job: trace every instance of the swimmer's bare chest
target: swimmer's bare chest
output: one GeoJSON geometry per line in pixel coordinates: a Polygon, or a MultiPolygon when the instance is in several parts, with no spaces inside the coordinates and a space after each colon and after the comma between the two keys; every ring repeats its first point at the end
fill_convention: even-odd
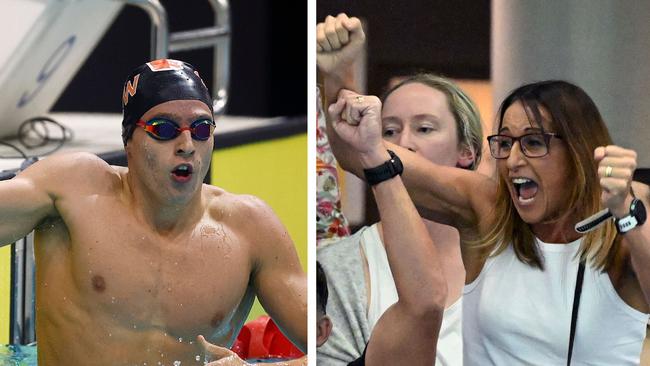
{"type": "Polygon", "coordinates": [[[160,234],[138,222],[129,209],[112,197],[83,198],[66,208],[60,219],[47,222],[38,229],[36,240],[38,295],[52,306],[46,310],[54,315],[57,311],[70,313],[70,309],[77,309],[79,319],[89,319],[106,323],[108,328],[132,329],[139,332],[158,332],[176,339],[194,339],[199,333],[225,342],[246,312],[253,295],[250,290],[251,256],[249,246],[232,225],[209,218],[205,218],[173,237],[160,234]],[[64,311],[66,301],[70,303],[64,311]]]}

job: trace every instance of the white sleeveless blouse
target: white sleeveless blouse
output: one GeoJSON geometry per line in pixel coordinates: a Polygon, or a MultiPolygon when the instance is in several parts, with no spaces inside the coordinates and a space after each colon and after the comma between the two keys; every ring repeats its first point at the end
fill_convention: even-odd
{"type": "MultiPolygon", "coordinates": [[[[511,246],[497,256],[489,258],[478,278],[464,288],[463,315],[464,359],[466,365],[565,365],[568,349],[570,326],[578,263],[577,253],[582,239],[566,244],[549,244],[537,240],[539,251],[544,257],[545,271],[532,267],[518,260],[511,246]]],[[[596,270],[586,265],[573,351],[572,365],[639,365],[641,352],[649,316],[630,307],[618,296],[607,273],[596,270]]]]}

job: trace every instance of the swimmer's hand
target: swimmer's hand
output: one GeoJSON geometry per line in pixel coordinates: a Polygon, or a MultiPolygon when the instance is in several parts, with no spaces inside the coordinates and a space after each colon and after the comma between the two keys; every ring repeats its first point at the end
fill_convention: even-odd
{"type": "Polygon", "coordinates": [[[210,343],[201,335],[197,336],[197,340],[203,348],[205,353],[212,361],[207,364],[207,366],[231,366],[250,365],[250,364],[241,359],[236,353],[226,348],[215,345],[210,343]]]}
{"type": "MultiPolygon", "coordinates": [[[[206,366],[229,366],[252,365],[243,360],[234,352],[226,348],[215,345],[207,342],[203,336],[199,334],[197,340],[203,348],[206,355],[209,355],[213,361],[209,362],[206,366]]],[[[302,358],[284,362],[270,363],[265,363],[265,365],[290,366],[307,366],[307,357],[303,356],[302,358]]]]}
{"type": "Polygon", "coordinates": [[[317,42],[317,63],[319,70],[325,74],[329,74],[341,72],[345,68],[351,66],[359,57],[365,41],[365,36],[359,19],[355,17],[348,17],[346,14],[342,13],[335,17],[328,15],[322,23],[318,23],[316,28],[317,42]]]}

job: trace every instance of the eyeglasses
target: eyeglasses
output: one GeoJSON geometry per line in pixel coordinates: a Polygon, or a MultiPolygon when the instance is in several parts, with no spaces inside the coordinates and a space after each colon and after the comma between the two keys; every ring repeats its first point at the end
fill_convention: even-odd
{"type": "Polygon", "coordinates": [[[204,141],[209,139],[215,126],[214,121],[209,119],[200,119],[195,121],[188,127],[180,127],[176,122],[162,118],[155,118],[146,122],[139,119],[136,125],[141,127],[146,131],[148,135],[155,139],[164,141],[173,139],[180,135],[184,131],[190,131],[192,138],[196,140],[204,141]]]}
{"type": "Polygon", "coordinates": [[[525,156],[531,158],[542,157],[548,154],[549,150],[550,139],[553,137],[561,139],[561,136],[554,133],[530,133],[518,137],[514,137],[505,135],[492,135],[487,138],[489,144],[491,155],[496,159],[504,159],[508,158],[515,142],[519,141],[521,150],[525,156]]]}

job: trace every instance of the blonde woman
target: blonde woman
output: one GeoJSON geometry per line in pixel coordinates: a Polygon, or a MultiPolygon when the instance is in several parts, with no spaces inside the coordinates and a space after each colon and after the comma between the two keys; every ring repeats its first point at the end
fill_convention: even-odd
{"type": "MultiPolygon", "coordinates": [[[[350,237],[321,246],[318,252],[318,257],[326,272],[332,289],[328,313],[334,324],[329,341],[317,350],[319,362],[330,365],[345,364],[362,355],[367,344],[381,331],[380,322],[387,310],[400,299],[396,271],[387,253],[386,236],[386,215],[380,212],[382,221],[362,228],[350,237]]],[[[382,98],[381,113],[381,135],[385,141],[394,143],[436,164],[474,170],[480,162],[482,136],[481,123],[477,108],[468,96],[452,81],[432,74],[417,74],[405,79],[387,91],[382,98]]],[[[426,228],[426,233],[439,255],[447,293],[439,336],[431,342],[430,347],[437,347],[436,366],[462,365],[462,293],[465,277],[457,229],[443,223],[419,219],[426,228]]],[[[323,31],[319,41],[323,49],[319,54],[319,67],[331,80],[332,74],[345,69],[345,57],[339,57],[336,62],[327,62],[336,56],[356,57],[354,49],[362,46],[365,38],[358,19],[342,15],[330,17],[316,27],[323,31]],[[332,30],[334,39],[326,41],[325,28],[332,30]],[[332,49],[332,44],[339,47],[336,51],[324,51],[325,47],[332,49]]],[[[429,296],[433,297],[440,289],[428,287],[419,294],[423,301],[429,296]]],[[[403,256],[411,250],[411,244],[403,238],[400,251],[393,255],[403,256]]],[[[341,143],[338,134],[332,138],[333,145],[341,143]]],[[[349,102],[356,106],[361,104],[352,97],[349,102]]],[[[421,321],[416,327],[424,326],[421,321]]]]}

